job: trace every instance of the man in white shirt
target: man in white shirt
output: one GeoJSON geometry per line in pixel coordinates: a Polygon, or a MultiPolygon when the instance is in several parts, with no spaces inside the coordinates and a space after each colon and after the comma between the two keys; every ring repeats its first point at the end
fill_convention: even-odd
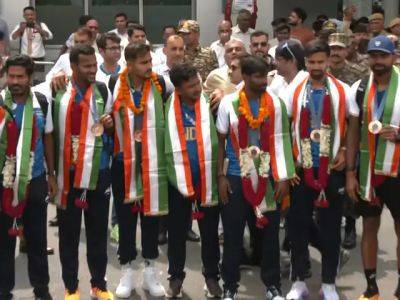
{"type": "MultiPolygon", "coordinates": [[[[139,24],[133,24],[128,27],[129,44],[130,43],[140,43],[147,44],[147,40],[145,27],[143,25],[139,24]]],[[[161,65],[161,61],[159,59],[152,50],[151,52],[153,69],[154,68],[160,65],[161,65]]]]}
{"type": "Polygon", "coordinates": [[[224,56],[225,56],[225,44],[230,40],[232,32],[231,24],[230,21],[224,20],[223,20],[219,23],[218,27],[218,31],[219,39],[211,44],[210,47],[216,54],[218,61],[219,67],[221,67],[225,65],[226,64],[224,56]]]}
{"type": "Polygon", "coordinates": [[[129,37],[127,31],[127,16],[126,14],[121,12],[116,14],[114,19],[115,25],[116,28],[110,31],[111,32],[116,34],[121,40],[121,45],[124,49],[129,43],[129,37]]]}
{"type": "Polygon", "coordinates": [[[96,53],[100,52],[98,50],[98,48],[96,42],[96,40],[99,36],[99,24],[97,20],[93,18],[89,20],[88,20],[86,24],[86,27],[88,27],[92,33],[91,45],[95,50],[96,53]]]}
{"type": "Polygon", "coordinates": [[[237,25],[232,28],[232,37],[240,40],[245,44],[246,50],[249,54],[250,50],[250,37],[251,33],[255,31],[254,29],[250,28],[252,15],[251,14],[248,10],[242,9],[241,11],[240,9],[237,19],[237,25]]]}
{"type": "Polygon", "coordinates": [[[45,54],[44,41],[52,39],[53,35],[46,25],[46,24],[41,22],[37,22],[37,17],[36,12],[34,7],[29,6],[24,8],[23,13],[24,18],[26,22],[22,22],[15,27],[11,34],[11,39],[14,40],[20,39],[20,53],[30,56],[33,60],[43,60],[45,54]]]}
{"type": "Polygon", "coordinates": [[[171,25],[165,25],[163,29],[163,39],[164,47],[160,47],[154,51],[154,52],[156,59],[160,64],[161,65],[165,64],[167,59],[166,55],[164,53],[164,48],[167,40],[170,36],[178,34],[176,29],[175,26],[171,25]]]}
{"type": "Polygon", "coordinates": [[[275,53],[277,48],[279,44],[290,39],[291,27],[286,23],[285,23],[278,25],[275,29],[275,34],[278,44],[273,46],[271,46],[271,42],[270,40],[270,48],[268,52],[268,53],[271,57],[275,58],[275,53]]]}
{"type": "Polygon", "coordinates": [[[269,87],[271,91],[281,98],[281,99],[285,99],[286,94],[288,90],[290,84],[293,86],[297,86],[308,74],[304,71],[305,67],[305,56],[303,47],[299,41],[292,40],[288,40],[288,41],[279,45],[276,50],[276,59],[277,75],[275,75],[269,87]]]}
{"type": "Polygon", "coordinates": [[[169,73],[173,65],[177,63],[182,62],[184,58],[184,41],[180,36],[176,35],[171,35],[173,36],[168,37],[164,46],[163,51],[166,56],[166,62],[153,69],[156,73],[163,76],[166,84],[167,94],[173,93],[174,87],[169,77],[169,73]]]}
{"type": "MultiPolygon", "coordinates": [[[[55,64],[46,76],[46,82],[51,82],[54,76],[62,71],[68,78],[72,75],[72,71],[69,58],[69,53],[64,53],[66,54],[61,55],[55,64]]],[[[92,35],[91,31],[86,27],[80,27],[74,34],[74,45],[79,44],[87,44],[91,45],[92,35]]],[[[96,58],[99,67],[103,63],[103,59],[101,55],[96,52],[96,58]]]]}
{"type": "Polygon", "coordinates": [[[95,78],[99,81],[107,83],[109,80],[110,76],[117,76],[123,70],[123,66],[118,63],[121,57],[122,46],[120,37],[114,33],[108,32],[110,33],[101,34],[97,41],[97,45],[99,49],[100,54],[103,58],[103,63],[99,64],[98,70],[95,78]]]}

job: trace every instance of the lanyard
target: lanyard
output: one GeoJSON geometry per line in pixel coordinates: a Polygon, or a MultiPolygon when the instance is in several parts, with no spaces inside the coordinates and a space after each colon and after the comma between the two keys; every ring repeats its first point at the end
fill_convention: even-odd
{"type": "Polygon", "coordinates": [[[385,90],[384,94],[379,105],[377,100],[378,98],[378,90],[375,94],[374,103],[374,120],[380,120],[383,114],[384,109],[388,93],[388,90],[385,90]]]}
{"type": "MultiPolygon", "coordinates": [[[[313,99],[311,99],[312,93],[311,84],[307,82],[306,89],[306,94],[305,92],[306,99],[305,103],[309,103],[311,119],[311,128],[314,129],[319,129],[320,127],[322,115],[323,106],[323,102],[322,100],[318,108],[318,110],[315,106],[313,99]]],[[[324,93],[327,93],[326,89],[324,93]]]]}
{"type": "MultiPolygon", "coordinates": [[[[95,97],[95,86],[93,83],[92,88],[92,98],[91,96],[92,105],[89,105],[89,108],[95,122],[95,123],[99,123],[99,121],[97,105],[95,97]],[[92,108],[93,106],[93,110],[92,108]]],[[[72,83],[80,98],[80,100],[83,100],[84,96],[84,95],[77,85],[74,83],[72,83]]]]}

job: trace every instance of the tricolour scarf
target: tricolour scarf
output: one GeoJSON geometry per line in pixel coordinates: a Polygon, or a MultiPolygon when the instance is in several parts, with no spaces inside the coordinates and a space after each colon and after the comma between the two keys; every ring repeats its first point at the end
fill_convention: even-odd
{"type": "MultiPolygon", "coordinates": [[[[360,184],[361,196],[364,200],[375,202],[376,198],[374,188],[383,181],[383,176],[398,177],[400,154],[400,144],[379,138],[377,148],[376,145],[376,136],[367,130],[369,123],[373,121],[375,96],[377,89],[374,79],[373,73],[371,72],[363,103],[363,119],[361,133],[360,168],[360,184]]],[[[394,66],[392,70],[388,93],[381,121],[384,126],[390,125],[398,129],[400,125],[400,84],[399,80],[400,70],[394,66]]]]}
{"type": "MultiPolygon", "coordinates": [[[[268,95],[267,100],[267,105],[269,112],[268,116],[269,120],[269,131],[270,135],[269,146],[270,162],[273,179],[277,181],[287,180],[294,177],[295,173],[293,158],[291,150],[290,135],[289,124],[285,104],[268,89],[267,90],[268,95]]],[[[232,99],[226,98],[226,101],[231,101],[231,107],[229,115],[230,123],[230,138],[237,157],[239,162],[239,133],[238,129],[239,121],[239,92],[232,94],[232,99]]],[[[270,181],[268,179],[268,185],[267,192],[262,202],[258,208],[261,212],[276,210],[276,202],[273,198],[273,189],[270,181]]],[[[252,182],[253,189],[256,190],[258,185],[258,174],[256,166],[256,162],[254,162],[250,172],[250,178],[252,182]]]]}
{"type": "MultiPolygon", "coordinates": [[[[92,127],[99,118],[103,115],[104,109],[104,101],[96,85],[92,84],[87,90],[80,104],[81,110],[81,119],[78,149],[73,186],[77,189],[90,190],[96,189],[99,173],[103,145],[102,136],[96,137],[92,132],[92,127]],[[92,115],[97,111],[97,119],[92,115]],[[93,102],[93,92],[95,97],[93,102]]],[[[57,179],[59,190],[56,199],[58,205],[62,208],[66,208],[67,202],[67,197],[70,190],[70,177],[69,173],[72,166],[71,155],[72,157],[72,135],[71,131],[72,109],[77,91],[70,82],[67,87],[66,91],[57,93],[54,104],[54,126],[56,149],[56,163],[57,179]]]]}
{"type": "Polygon", "coordinates": [[[134,102],[129,86],[128,72],[126,68],[120,75],[115,87],[114,95],[115,99],[113,110],[116,131],[115,138],[115,153],[123,153],[125,197],[124,203],[130,203],[139,201],[143,198],[142,208],[145,215],[165,215],[168,211],[168,191],[166,165],[164,149],[164,125],[163,102],[161,96],[161,89],[156,74],[152,74],[151,78],[145,80],[143,87],[142,96],[143,112],[141,135],[140,139],[142,144],[141,163],[141,173],[136,154],[136,143],[134,125],[136,116],[133,108],[134,102]]]}
{"type": "MultiPolygon", "coordinates": [[[[166,108],[166,122],[165,143],[168,177],[173,186],[185,197],[192,197],[195,193],[195,188],[192,182],[191,169],[186,144],[184,125],[182,117],[181,106],[181,101],[177,93],[173,93],[167,103],[166,108]]],[[[217,205],[218,201],[217,182],[216,171],[218,140],[215,125],[210,110],[208,102],[203,93],[195,105],[195,124],[197,148],[199,158],[200,176],[200,191],[198,196],[202,206],[208,206],[217,205]]]]}

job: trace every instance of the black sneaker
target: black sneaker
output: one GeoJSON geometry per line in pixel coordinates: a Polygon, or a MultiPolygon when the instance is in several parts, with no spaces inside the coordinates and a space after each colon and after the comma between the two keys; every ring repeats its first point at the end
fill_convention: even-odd
{"type": "Polygon", "coordinates": [[[266,296],[266,300],[285,300],[285,299],[282,295],[281,291],[274,286],[269,286],[267,289],[266,296]]]}
{"type": "Polygon", "coordinates": [[[236,295],[236,292],[234,292],[229,290],[225,290],[223,294],[223,300],[234,300],[236,295]]]}
{"type": "Polygon", "coordinates": [[[9,292],[0,292],[0,300],[11,300],[13,299],[13,295],[9,292]]]}
{"type": "Polygon", "coordinates": [[[204,288],[206,295],[207,298],[220,298],[223,292],[219,284],[218,280],[211,278],[207,279],[206,278],[206,283],[204,287],[204,288]]]}
{"type": "Polygon", "coordinates": [[[53,300],[53,299],[50,293],[48,292],[44,294],[39,296],[40,295],[35,295],[35,300],[53,300]]]}
{"type": "Polygon", "coordinates": [[[356,232],[353,228],[352,230],[345,231],[345,235],[344,239],[342,243],[342,247],[349,250],[354,249],[356,246],[356,232]]]}
{"type": "Polygon", "coordinates": [[[189,231],[188,229],[187,236],[187,241],[195,242],[199,242],[200,240],[200,236],[194,232],[194,231],[190,229],[189,231]]]}
{"type": "Polygon", "coordinates": [[[160,232],[158,236],[158,244],[161,245],[165,245],[167,242],[168,241],[166,232],[160,232]]]}
{"type": "Polygon", "coordinates": [[[169,282],[169,287],[166,293],[165,297],[168,298],[182,298],[182,288],[183,280],[179,279],[171,279],[169,282]]]}
{"type": "Polygon", "coordinates": [[[56,216],[52,219],[48,221],[50,222],[48,222],[50,227],[58,227],[58,217],[56,216]]]}

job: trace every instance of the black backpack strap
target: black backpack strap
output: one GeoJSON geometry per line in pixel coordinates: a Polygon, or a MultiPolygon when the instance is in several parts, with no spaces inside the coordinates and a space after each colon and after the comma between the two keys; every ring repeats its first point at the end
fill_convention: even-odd
{"type": "Polygon", "coordinates": [[[367,92],[366,90],[368,83],[369,77],[367,77],[362,79],[358,87],[356,94],[356,101],[360,111],[360,120],[362,120],[363,112],[363,106],[365,94],[367,92]]]}
{"type": "Polygon", "coordinates": [[[44,95],[39,92],[37,92],[35,91],[34,93],[38,101],[45,119],[46,119],[48,110],[48,106],[49,104],[45,95],[44,95]]]}
{"type": "Polygon", "coordinates": [[[95,83],[104,101],[104,106],[105,108],[108,100],[108,89],[105,83],[97,81],[95,83]]]}
{"type": "Polygon", "coordinates": [[[164,105],[167,102],[168,98],[169,95],[167,95],[166,86],[165,80],[163,76],[159,75],[157,75],[157,79],[160,84],[162,89],[161,95],[164,105]]]}
{"type": "Polygon", "coordinates": [[[116,83],[119,77],[118,75],[113,75],[109,77],[108,87],[112,95],[113,93],[114,95],[114,91],[116,83]]]}

